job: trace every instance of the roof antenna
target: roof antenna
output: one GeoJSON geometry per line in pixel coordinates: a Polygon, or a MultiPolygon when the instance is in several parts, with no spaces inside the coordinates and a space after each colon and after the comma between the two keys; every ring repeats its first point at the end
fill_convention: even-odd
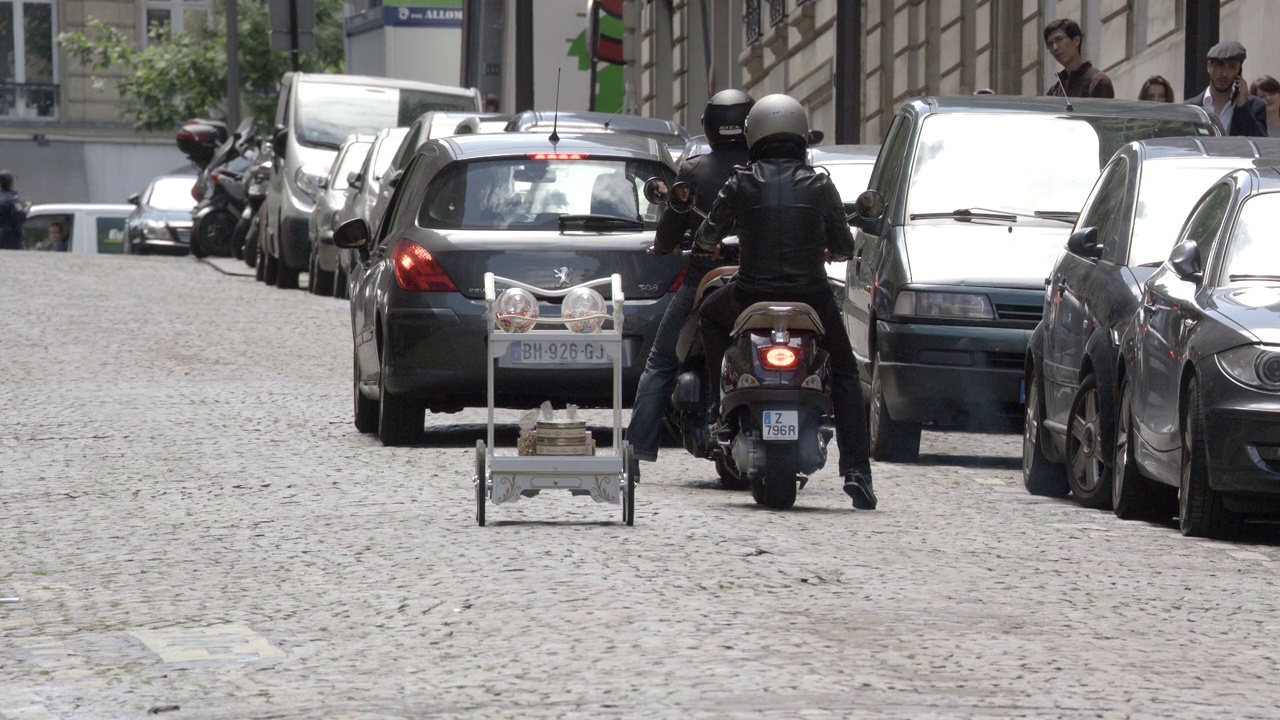
{"type": "Polygon", "coordinates": [[[625,109],[626,101],[624,97],[623,103],[619,106],[618,110],[613,113],[604,121],[603,126],[606,130],[609,130],[612,120],[620,113],[625,109]]]}
{"type": "Polygon", "coordinates": [[[1066,111],[1073,112],[1073,107],[1066,90],[1062,82],[1061,76],[1057,74],[1057,84],[1063,95],[1066,105],[1066,111]]]}
{"type": "Polygon", "coordinates": [[[558,121],[558,107],[560,84],[560,75],[561,71],[558,67],[557,72],[557,83],[555,107],[553,117],[553,129],[549,138],[550,142],[554,145],[558,143],[560,138],[557,131],[558,121]]]}

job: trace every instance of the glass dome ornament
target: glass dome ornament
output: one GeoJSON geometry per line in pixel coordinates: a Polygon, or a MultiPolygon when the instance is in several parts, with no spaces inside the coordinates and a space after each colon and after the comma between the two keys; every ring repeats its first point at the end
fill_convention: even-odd
{"type": "Polygon", "coordinates": [[[567,293],[563,300],[561,309],[562,317],[568,319],[579,318],[583,319],[566,323],[570,330],[581,333],[591,333],[601,331],[605,317],[591,317],[606,315],[606,304],[600,293],[591,288],[577,288],[567,293]]]}
{"type": "Polygon", "coordinates": [[[538,303],[535,297],[527,290],[515,287],[504,290],[498,297],[496,303],[496,324],[500,329],[510,332],[525,332],[536,326],[536,320],[539,316],[538,303]]]}

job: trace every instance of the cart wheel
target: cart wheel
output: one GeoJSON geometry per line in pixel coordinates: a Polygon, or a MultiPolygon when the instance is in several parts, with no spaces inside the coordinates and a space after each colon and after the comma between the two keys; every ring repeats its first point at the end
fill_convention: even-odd
{"type": "Polygon", "coordinates": [[[484,441],[478,439],[476,447],[476,470],[475,479],[476,519],[479,526],[485,526],[486,494],[486,451],[484,441]]]}
{"type": "Polygon", "coordinates": [[[639,460],[632,454],[630,443],[624,443],[624,472],[625,482],[622,495],[622,512],[623,522],[629,526],[634,526],[634,515],[635,489],[639,476],[639,460]]]}

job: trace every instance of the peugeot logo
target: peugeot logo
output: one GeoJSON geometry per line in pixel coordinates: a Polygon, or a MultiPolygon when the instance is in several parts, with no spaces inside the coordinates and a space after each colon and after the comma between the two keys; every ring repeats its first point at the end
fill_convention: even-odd
{"type": "Polygon", "coordinates": [[[566,266],[554,270],[555,282],[555,287],[560,288],[568,287],[572,284],[573,276],[573,270],[566,266]]]}

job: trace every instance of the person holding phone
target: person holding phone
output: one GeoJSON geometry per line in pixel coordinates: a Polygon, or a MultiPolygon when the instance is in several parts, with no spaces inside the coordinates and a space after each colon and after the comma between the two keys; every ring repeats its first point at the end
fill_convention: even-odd
{"type": "Polygon", "coordinates": [[[1239,41],[1227,40],[1212,46],[1207,54],[1208,72],[1211,81],[1205,92],[1187,99],[1185,103],[1201,105],[1209,112],[1218,116],[1230,136],[1268,137],[1266,118],[1266,105],[1262,100],[1251,95],[1248,84],[1242,73],[1243,63],[1246,57],[1246,48],[1239,41]]]}

